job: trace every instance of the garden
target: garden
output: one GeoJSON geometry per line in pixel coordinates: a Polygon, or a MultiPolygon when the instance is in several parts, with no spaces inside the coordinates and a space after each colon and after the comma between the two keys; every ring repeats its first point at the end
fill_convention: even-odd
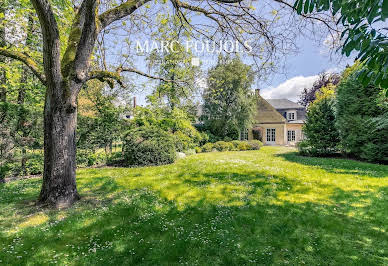
{"type": "Polygon", "coordinates": [[[0,4],[0,265],[310,265],[388,265],[388,30],[384,24],[388,18],[388,0],[283,0],[242,1],[238,0],[181,1],[115,0],[2,0],[0,4]],[[287,106],[275,107],[268,102],[269,98],[287,106]],[[311,52],[318,41],[321,50],[312,56],[311,52]],[[287,78],[287,70],[295,77],[287,78]]]}
{"type": "Polygon", "coordinates": [[[115,264],[165,264],[172,265],[186,263],[192,265],[288,264],[292,265],[331,264],[383,265],[388,262],[387,224],[388,192],[388,166],[335,158],[311,158],[298,155],[294,149],[283,147],[264,147],[259,150],[202,153],[188,156],[171,165],[133,168],[78,169],[77,177],[81,199],[71,208],[61,210],[41,209],[35,205],[36,196],[39,192],[41,178],[24,179],[7,183],[0,188],[1,197],[0,202],[0,263],[5,265],[40,264],[98,265],[115,264]]]}

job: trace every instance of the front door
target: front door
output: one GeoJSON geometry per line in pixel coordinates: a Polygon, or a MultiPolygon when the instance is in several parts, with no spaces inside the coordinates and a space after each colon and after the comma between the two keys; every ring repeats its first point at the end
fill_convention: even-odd
{"type": "Polygon", "coordinates": [[[266,143],[271,144],[275,144],[276,140],[276,129],[274,128],[270,128],[266,129],[266,143]]]}

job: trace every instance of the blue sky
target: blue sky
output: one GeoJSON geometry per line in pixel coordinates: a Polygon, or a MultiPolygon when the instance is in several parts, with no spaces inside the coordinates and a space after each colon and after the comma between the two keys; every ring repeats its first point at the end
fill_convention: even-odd
{"type": "Polygon", "coordinates": [[[318,74],[323,71],[336,72],[340,72],[345,68],[347,64],[352,64],[353,58],[342,57],[339,53],[335,54],[329,54],[328,50],[322,45],[315,43],[307,38],[300,38],[297,45],[301,48],[298,54],[289,56],[286,60],[285,67],[285,74],[274,74],[268,85],[264,85],[261,91],[263,96],[266,98],[287,98],[291,100],[297,101],[300,91],[305,87],[310,87],[316,79],[318,74]]]}
{"type": "MultiPolygon", "coordinates": [[[[352,64],[353,60],[352,58],[343,57],[339,54],[330,54],[325,48],[323,44],[321,45],[306,38],[300,38],[298,41],[298,45],[300,49],[299,53],[291,55],[284,59],[285,61],[285,73],[279,74],[273,74],[266,83],[260,84],[261,94],[266,98],[286,98],[295,101],[297,101],[301,91],[303,88],[312,86],[312,85],[317,78],[319,73],[325,71],[334,72],[341,72],[347,64],[352,64]]],[[[135,93],[138,99],[138,104],[145,105],[145,96],[149,93],[148,89],[135,93]]],[[[216,57],[210,61],[216,62],[216,57]]]]}

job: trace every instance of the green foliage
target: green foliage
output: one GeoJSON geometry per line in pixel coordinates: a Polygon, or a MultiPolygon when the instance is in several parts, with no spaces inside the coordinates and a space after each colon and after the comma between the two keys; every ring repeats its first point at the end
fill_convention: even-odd
{"type": "Polygon", "coordinates": [[[337,123],[341,140],[341,147],[344,153],[348,154],[357,158],[361,158],[369,161],[384,162],[388,162],[388,125],[377,123],[376,118],[386,115],[388,111],[388,106],[379,103],[379,99],[381,92],[379,88],[372,84],[365,86],[359,83],[357,77],[358,68],[354,68],[348,75],[337,87],[337,123]]]}
{"type": "Polygon", "coordinates": [[[318,156],[329,155],[338,152],[339,133],[336,127],[336,119],[334,107],[334,97],[330,95],[326,97],[319,98],[309,105],[307,115],[306,121],[303,128],[303,132],[306,138],[303,143],[298,145],[300,153],[306,155],[318,156]]]}
{"type": "Polygon", "coordinates": [[[263,145],[263,143],[261,141],[257,140],[249,140],[248,142],[250,146],[250,150],[259,150],[263,145]]]}
{"type": "Polygon", "coordinates": [[[82,150],[78,149],[77,152],[76,159],[77,167],[85,167],[101,165],[105,165],[106,163],[106,154],[103,152],[96,152],[92,150],[82,150]]]}
{"type": "Polygon", "coordinates": [[[121,116],[125,113],[126,107],[118,106],[114,103],[117,99],[116,95],[110,95],[104,91],[102,84],[100,83],[93,82],[91,86],[86,86],[79,96],[79,103],[81,103],[80,112],[78,113],[77,134],[77,148],[93,150],[100,148],[105,148],[105,150],[109,150],[113,142],[120,140],[120,138],[124,133],[126,122],[121,116]]]}
{"type": "Polygon", "coordinates": [[[201,147],[195,147],[195,152],[197,153],[201,153],[202,151],[201,147]]]}
{"type": "Polygon", "coordinates": [[[201,148],[202,152],[210,152],[212,151],[214,147],[213,143],[208,143],[204,144],[201,148]]]}
{"type": "Polygon", "coordinates": [[[232,141],[228,141],[230,142],[222,141],[218,141],[214,143],[207,143],[201,147],[200,152],[210,152],[214,150],[222,152],[225,151],[240,151],[255,150],[259,150],[263,145],[263,143],[257,140],[243,141],[236,140],[232,141]]]}
{"type": "Polygon", "coordinates": [[[384,28],[385,22],[388,17],[388,0],[369,0],[365,1],[353,0],[341,1],[343,0],[296,0],[294,6],[298,14],[308,14],[315,10],[320,11],[331,11],[333,15],[340,14],[340,18],[338,20],[345,28],[341,36],[343,42],[342,49],[342,53],[348,56],[354,51],[358,53],[357,58],[367,66],[358,74],[358,78],[364,86],[368,85],[371,80],[376,86],[380,86],[384,88],[388,88],[388,37],[384,28]]]}
{"type": "Polygon", "coordinates": [[[123,265],[176,265],[180,264],[197,265],[351,265],[385,265],[388,247],[386,230],[388,201],[388,166],[372,164],[351,160],[327,158],[310,158],[299,156],[290,148],[266,146],[260,152],[252,151],[242,153],[209,153],[190,156],[171,165],[125,169],[119,168],[77,169],[78,186],[84,198],[73,207],[59,210],[31,206],[41,187],[39,179],[26,179],[0,184],[0,216],[1,224],[0,245],[2,265],[123,265]],[[59,255],[42,256],[45,251],[59,255]]]}
{"type": "Polygon", "coordinates": [[[239,57],[230,58],[220,55],[217,65],[209,70],[207,79],[208,87],[204,93],[203,119],[205,124],[205,128],[211,133],[219,139],[215,140],[222,140],[226,137],[233,139],[237,139],[241,130],[247,128],[251,125],[256,108],[256,100],[250,89],[254,80],[254,75],[251,67],[243,63],[239,57]]]}
{"type": "Polygon", "coordinates": [[[27,175],[38,175],[43,174],[44,166],[44,154],[42,153],[37,153],[30,155],[26,163],[26,171],[27,175]]]}
{"type": "Polygon", "coordinates": [[[164,78],[155,89],[152,95],[148,96],[148,100],[154,104],[166,104],[172,110],[176,108],[184,109],[193,106],[192,97],[197,88],[195,81],[195,77],[199,72],[199,67],[191,64],[193,56],[191,51],[184,46],[182,44],[188,34],[189,27],[184,29],[181,26],[181,22],[178,16],[173,16],[161,14],[157,19],[159,23],[159,32],[155,39],[165,43],[169,43],[167,52],[165,49],[161,55],[159,51],[154,51],[147,57],[148,67],[156,70],[157,76],[164,78]]]}
{"type": "Polygon", "coordinates": [[[214,148],[218,151],[229,151],[233,150],[234,146],[231,142],[220,141],[213,143],[213,148],[214,148]]]}
{"type": "Polygon", "coordinates": [[[239,151],[245,151],[250,149],[250,146],[248,142],[246,141],[234,141],[234,145],[236,145],[236,150],[239,151]]]}
{"type": "Polygon", "coordinates": [[[107,165],[110,166],[121,166],[125,165],[124,157],[123,156],[122,152],[112,152],[107,158],[107,165]]]}
{"type": "Polygon", "coordinates": [[[176,158],[176,152],[173,138],[171,135],[159,128],[150,126],[143,126],[130,130],[127,134],[124,140],[123,151],[125,162],[126,165],[133,166],[156,165],[160,165],[173,163],[176,158]]]}
{"type": "Polygon", "coordinates": [[[189,149],[192,149],[198,145],[206,135],[199,133],[193,125],[188,115],[184,110],[176,108],[172,110],[165,108],[150,106],[149,108],[137,107],[135,111],[134,118],[130,123],[130,128],[145,127],[157,127],[169,134],[173,137],[176,150],[180,152],[183,152],[189,149]]]}

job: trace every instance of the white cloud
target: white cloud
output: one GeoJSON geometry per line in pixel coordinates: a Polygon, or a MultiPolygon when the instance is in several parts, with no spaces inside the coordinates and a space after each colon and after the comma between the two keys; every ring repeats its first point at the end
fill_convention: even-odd
{"type": "Polygon", "coordinates": [[[306,77],[302,76],[297,76],[290,79],[282,83],[276,87],[271,87],[263,89],[261,93],[262,97],[268,99],[288,99],[292,101],[297,101],[303,89],[306,88],[312,87],[313,83],[317,80],[319,76],[315,75],[316,76],[310,76],[306,77]]]}

